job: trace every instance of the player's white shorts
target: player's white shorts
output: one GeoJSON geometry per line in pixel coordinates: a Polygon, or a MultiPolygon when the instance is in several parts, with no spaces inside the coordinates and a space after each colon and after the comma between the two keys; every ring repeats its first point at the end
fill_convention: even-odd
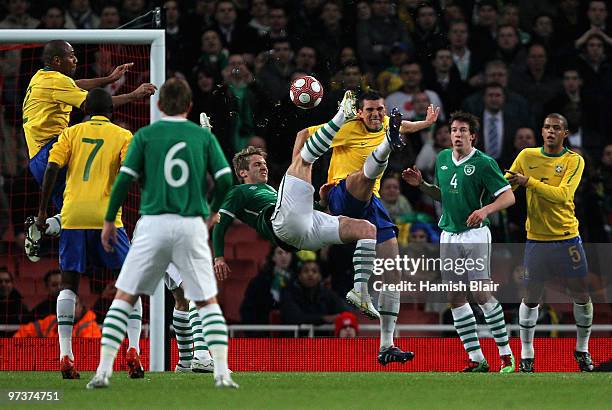
{"type": "Polygon", "coordinates": [[[173,291],[180,286],[182,282],[182,278],[178,270],[174,264],[170,263],[167,268],[164,277],[164,281],[166,286],[168,290],[173,291]]]}
{"type": "Polygon", "coordinates": [[[313,210],[313,203],[314,187],[305,181],[291,175],[286,174],[280,184],[276,206],[271,218],[272,225],[275,235],[284,242],[301,250],[317,250],[325,246],[333,244],[341,244],[339,233],[339,217],[313,210]]]}
{"type": "Polygon", "coordinates": [[[185,217],[174,214],[163,214],[161,215],[145,215],[140,218],[135,228],[132,244],[124,263],[116,283],[116,287],[132,295],[144,294],[151,295],[166,271],[171,262],[175,265],[182,278],[185,297],[190,300],[201,301],[209,299],[217,294],[217,286],[213,271],[212,257],[208,244],[208,231],[204,220],[200,217],[185,217]]]}
{"type": "Polygon", "coordinates": [[[491,234],[488,226],[472,229],[459,233],[454,233],[443,231],[440,238],[440,255],[442,264],[442,279],[445,281],[484,280],[490,278],[491,234]],[[449,259],[453,261],[453,265],[454,269],[445,271],[444,267],[449,265],[445,263],[449,259]]]}

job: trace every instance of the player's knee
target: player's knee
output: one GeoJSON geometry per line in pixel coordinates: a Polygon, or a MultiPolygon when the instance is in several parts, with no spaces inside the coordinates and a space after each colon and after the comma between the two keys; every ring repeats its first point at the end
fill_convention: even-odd
{"type": "Polygon", "coordinates": [[[361,237],[361,239],[376,239],[376,236],[377,232],[376,228],[373,224],[368,221],[359,221],[359,233],[361,237]]]}
{"type": "Polygon", "coordinates": [[[173,296],[175,300],[175,309],[181,311],[188,311],[189,309],[189,303],[187,299],[185,299],[183,291],[181,287],[178,287],[178,288],[172,291],[173,296]]]}

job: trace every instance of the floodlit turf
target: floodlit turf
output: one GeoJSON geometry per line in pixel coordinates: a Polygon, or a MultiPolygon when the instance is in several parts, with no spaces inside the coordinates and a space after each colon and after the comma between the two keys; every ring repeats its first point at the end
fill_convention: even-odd
{"type": "MultiPolygon", "coordinates": [[[[4,394],[9,389],[61,390],[63,395],[61,403],[38,404],[32,403],[13,407],[33,409],[39,408],[112,409],[116,408],[149,409],[221,408],[226,409],[245,408],[284,409],[309,408],[420,409],[427,408],[466,409],[545,409],[591,409],[608,408],[612,402],[612,374],[605,373],[582,374],[578,373],[490,374],[430,373],[243,373],[234,375],[234,380],[241,385],[241,389],[220,391],[214,389],[211,375],[166,373],[146,374],[145,380],[129,380],[125,373],[116,373],[109,388],[91,391],[84,389],[91,376],[92,372],[83,372],[81,380],[62,380],[59,373],[45,372],[0,372],[0,388],[4,394]]],[[[9,408],[6,399],[0,400],[0,408],[9,408]]]]}

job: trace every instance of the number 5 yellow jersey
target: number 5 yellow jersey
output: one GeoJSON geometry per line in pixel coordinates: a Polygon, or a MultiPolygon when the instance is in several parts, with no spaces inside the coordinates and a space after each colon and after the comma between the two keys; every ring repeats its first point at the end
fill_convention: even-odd
{"type": "MultiPolygon", "coordinates": [[[[108,205],[112,186],[127,152],[132,136],[131,132],[112,123],[105,116],[93,116],[90,120],[64,129],[50,151],[48,163],[57,163],[60,167],[67,166],[66,187],[64,193],[64,203],[61,211],[62,229],[99,229],[103,227],[104,218],[108,205]]],[[[115,222],[117,228],[122,226],[120,209],[115,222]]]]}

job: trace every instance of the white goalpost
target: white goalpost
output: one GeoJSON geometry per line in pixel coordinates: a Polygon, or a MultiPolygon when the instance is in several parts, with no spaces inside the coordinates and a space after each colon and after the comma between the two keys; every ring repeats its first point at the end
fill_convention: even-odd
{"type": "MultiPolygon", "coordinates": [[[[127,44],[150,45],[150,82],[160,88],[165,80],[165,30],[140,30],[0,30],[0,43],[11,43],[15,44],[30,43],[44,43],[55,39],[59,39],[78,44],[127,44]]],[[[150,299],[150,324],[149,330],[150,352],[150,371],[159,372],[164,371],[164,349],[165,345],[164,336],[164,284],[162,279],[150,299]]],[[[157,108],[158,92],[150,99],[150,122],[160,119],[161,115],[157,108]]]]}

